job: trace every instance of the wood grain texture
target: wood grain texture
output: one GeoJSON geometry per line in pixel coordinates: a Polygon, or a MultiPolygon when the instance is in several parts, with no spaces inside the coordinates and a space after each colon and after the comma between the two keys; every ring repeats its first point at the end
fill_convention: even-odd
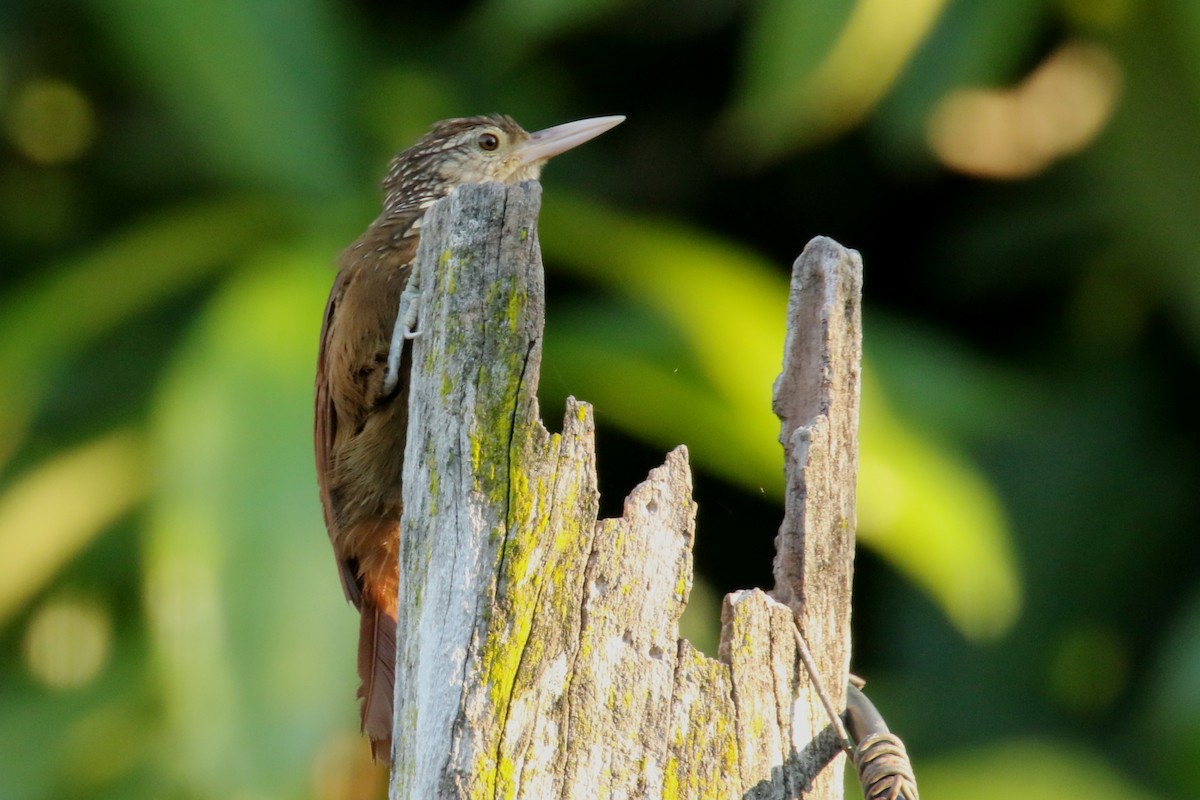
{"type": "Polygon", "coordinates": [[[835,797],[807,791],[831,757],[828,723],[794,651],[791,610],[756,590],[726,597],[720,659],[707,658],[679,637],[678,622],[691,590],[695,513],[686,448],[677,448],[628,496],[620,519],[598,520],[593,418],[590,406],[569,399],[559,433],[549,433],[540,420],[536,396],[545,296],[535,225],[541,191],[537,184],[463,186],[431,210],[416,264],[421,276],[420,336],[414,342],[409,431],[405,459],[396,703],[391,798],[740,798],[835,797]]]}
{"type": "MultiPolygon", "coordinates": [[[[859,254],[824,236],[812,239],[793,266],[788,307],[788,324],[782,371],[775,384],[773,407],[781,422],[780,441],[785,450],[785,514],[776,541],[774,597],[793,609],[835,708],[844,708],[850,658],[850,617],[856,518],[857,438],[862,360],[861,301],[863,270],[859,254]]],[[[825,797],[826,782],[835,783],[840,797],[841,769],[824,771],[812,787],[817,796],[825,797]]]]}

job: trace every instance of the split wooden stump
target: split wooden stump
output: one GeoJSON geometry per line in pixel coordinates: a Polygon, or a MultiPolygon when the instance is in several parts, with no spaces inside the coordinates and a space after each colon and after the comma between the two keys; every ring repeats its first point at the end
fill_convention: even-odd
{"type": "Polygon", "coordinates": [[[719,658],[707,658],[679,636],[678,623],[691,589],[695,513],[687,451],[679,446],[627,497],[622,518],[599,520],[591,406],[569,399],[560,434],[545,430],[536,399],[546,301],[537,231],[539,184],[463,186],[430,210],[416,266],[421,276],[420,335],[415,339],[405,468],[393,763],[390,796],[396,800],[442,798],[841,798],[842,766],[836,737],[795,649],[793,622],[798,618],[833,704],[842,709],[848,666],[860,349],[861,261],[829,239],[814,239],[794,265],[783,371],[774,389],[788,471],[786,513],[778,535],[774,591],[745,590],[724,598],[719,658]]]}

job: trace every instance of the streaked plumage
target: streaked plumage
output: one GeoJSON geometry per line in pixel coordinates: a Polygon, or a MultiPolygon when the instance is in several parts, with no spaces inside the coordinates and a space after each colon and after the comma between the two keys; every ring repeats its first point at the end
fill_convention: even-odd
{"type": "Polygon", "coordinates": [[[508,116],[492,115],[442,121],[411,147],[396,156],[382,185],[385,195],[383,212],[339,258],[339,268],[326,307],[320,340],[315,391],[315,447],[318,482],[326,523],[346,596],[361,613],[358,664],[363,731],[369,736],[374,758],[386,757],[390,750],[394,674],[401,485],[407,419],[410,348],[405,347],[395,390],[386,392],[384,378],[401,296],[409,279],[426,210],[458,184],[494,181],[513,183],[537,178],[546,160],[618,124],[623,118],[613,117],[579,121],[530,135],[508,116]]]}

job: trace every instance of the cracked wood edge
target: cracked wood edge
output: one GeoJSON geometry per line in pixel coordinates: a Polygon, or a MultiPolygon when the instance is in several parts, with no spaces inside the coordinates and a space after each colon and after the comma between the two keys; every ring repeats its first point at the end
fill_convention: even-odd
{"type": "MultiPolygon", "coordinates": [[[[823,236],[811,240],[793,266],[788,308],[788,327],[782,371],[775,384],[773,407],[781,422],[780,440],[785,449],[785,515],[776,539],[774,598],[789,606],[795,613],[834,706],[843,709],[850,657],[850,616],[856,519],[855,509],[862,346],[861,322],[862,262],[860,255],[823,236]]],[[[829,770],[824,776],[840,783],[840,770],[829,770]]]]}
{"type": "Polygon", "coordinates": [[[811,734],[827,726],[794,651],[791,611],[754,590],[725,598],[721,659],[707,658],[678,636],[678,622],[691,588],[695,513],[686,449],[679,447],[628,496],[622,518],[598,521],[593,418],[589,405],[568,400],[561,433],[549,434],[540,421],[536,393],[545,297],[536,228],[540,186],[463,186],[431,210],[417,261],[422,274],[419,337],[415,340],[406,454],[392,798],[786,798],[819,785],[829,749],[811,734]]]}
{"type": "Polygon", "coordinates": [[[522,593],[502,584],[518,576],[520,542],[510,543],[512,443],[517,410],[533,403],[540,353],[544,291],[535,225],[541,186],[531,183],[513,187],[486,185],[461,187],[429,210],[414,268],[420,273],[419,327],[422,333],[413,342],[409,425],[405,452],[397,660],[391,796],[421,798],[462,796],[461,790],[498,771],[488,760],[500,753],[500,726],[470,724],[477,716],[506,714],[506,660],[521,657],[524,636],[505,633],[510,620],[503,598],[522,593]]]}

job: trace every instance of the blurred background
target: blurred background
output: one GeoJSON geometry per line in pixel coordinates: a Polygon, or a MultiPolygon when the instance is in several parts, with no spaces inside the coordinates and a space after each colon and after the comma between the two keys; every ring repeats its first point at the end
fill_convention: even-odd
{"type": "Polygon", "coordinates": [[[1192,798],[1200,796],[1200,573],[1194,540],[1200,524],[1200,4],[1184,0],[699,0],[693,2],[501,0],[415,4],[321,0],[10,0],[0,5],[0,798],[371,798],[384,793],[356,727],[353,614],[342,598],[319,512],[311,455],[311,389],[319,322],[336,255],[376,215],[386,161],[440,118],[498,110],[533,129],[591,115],[626,113],[628,122],[549,167],[540,230],[550,282],[542,389],[543,418],[556,430],[567,394],[595,403],[603,513],[618,514],[625,494],[679,442],[691,449],[699,510],[696,583],[684,633],[711,654],[722,593],[769,584],[773,539],[781,516],[782,460],[769,394],[780,364],[789,265],[812,235],[828,234],[865,256],[865,338],[854,667],[913,754],[924,798],[1192,798]]]}

